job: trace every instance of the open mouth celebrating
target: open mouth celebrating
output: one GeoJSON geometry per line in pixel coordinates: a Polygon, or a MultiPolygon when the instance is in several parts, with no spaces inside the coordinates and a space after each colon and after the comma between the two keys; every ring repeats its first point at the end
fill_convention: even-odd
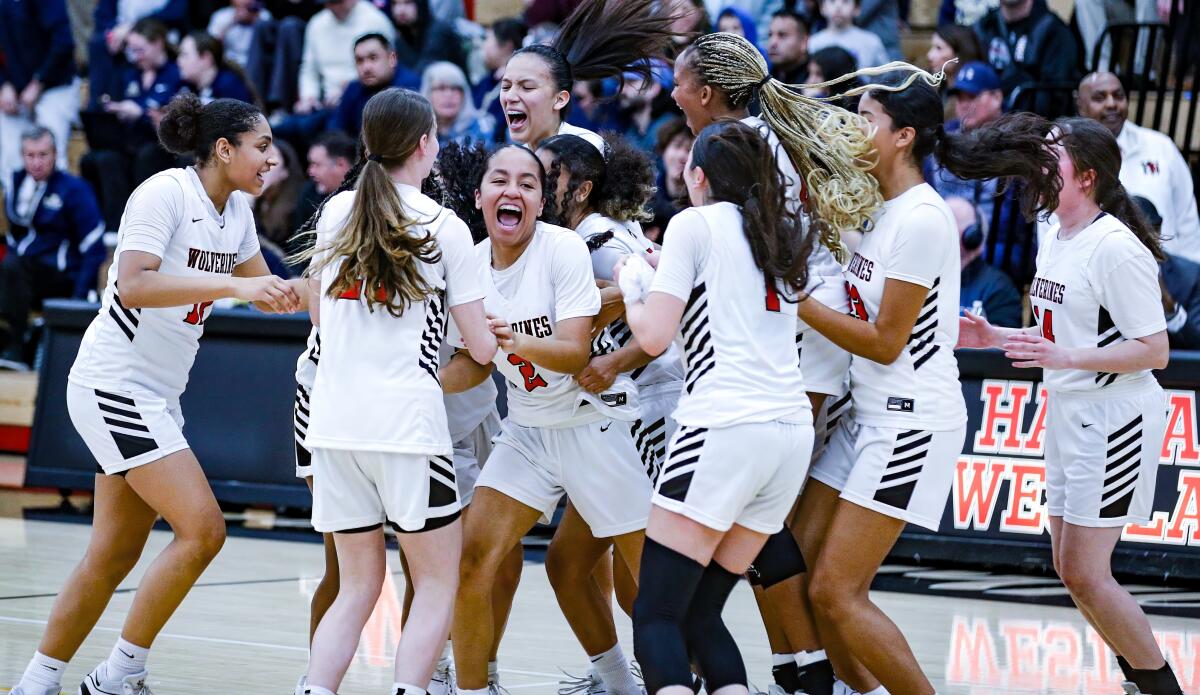
{"type": "Polygon", "coordinates": [[[528,122],[528,116],[525,112],[517,110],[507,110],[506,115],[510,129],[519,130],[528,122]]]}
{"type": "Polygon", "coordinates": [[[520,207],[512,204],[501,204],[498,209],[497,214],[497,222],[500,228],[509,232],[515,231],[520,224],[523,218],[523,212],[520,207]]]}

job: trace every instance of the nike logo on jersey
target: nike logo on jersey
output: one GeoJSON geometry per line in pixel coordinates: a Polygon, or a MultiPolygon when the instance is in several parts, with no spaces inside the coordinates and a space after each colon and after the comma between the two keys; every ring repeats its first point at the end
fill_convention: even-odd
{"type": "Polygon", "coordinates": [[[604,433],[608,431],[608,430],[611,426],[611,421],[601,427],[600,428],[600,432],[604,433]]]}
{"type": "Polygon", "coordinates": [[[1084,429],[1092,427],[1094,423],[1086,423],[1081,425],[1084,429]]]}
{"type": "Polygon", "coordinates": [[[203,221],[204,218],[194,218],[193,220],[192,218],[192,223],[195,223],[203,221]]]}

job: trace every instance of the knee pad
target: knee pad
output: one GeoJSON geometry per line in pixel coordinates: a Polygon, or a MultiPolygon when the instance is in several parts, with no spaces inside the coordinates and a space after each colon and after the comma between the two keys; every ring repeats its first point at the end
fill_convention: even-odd
{"type": "Polygon", "coordinates": [[[740,577],[726,570],[714,561],[706,568],[694,593],[688,615],[685,630],[688,645],[691,649],[704,676],[706,690],[711,693],[729,685],[747,685],[747,674],[736,643],[723,621],[721,614],[730,594],[740,577]]]}
{"type": "Polygon", "coordinates": [[[653,693],[668,686],[691,687],[693,682],[684,635],[684,627],[692,597],[705,569],[700,564],[648,538],[645,541],[641,562],[639,588],[633,609],[634,652],[642,669],[647,692],[653,693]]]}
{"type": "Polygon", "coordinates": [[[747,571],[747,577],[751,584],[765,589],[808,571],[800,548],[789,528],[785,526],[782,530],[770,536],[751,566],[747,571]]]}

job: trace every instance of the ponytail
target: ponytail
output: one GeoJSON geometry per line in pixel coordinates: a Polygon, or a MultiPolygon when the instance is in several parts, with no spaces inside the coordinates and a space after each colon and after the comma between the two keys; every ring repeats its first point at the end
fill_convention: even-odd
{"type": "Polygon", "coordinates": [[[1102,210],[1115,217],[1131,231],[1147,248],[1157,262],[1165,261],[1167,257],[1166,251],[1163,247],[1161,237],[1134,202],[1123,185],[1118,182],[1104,199],[1097,200],[1102,210]]]}

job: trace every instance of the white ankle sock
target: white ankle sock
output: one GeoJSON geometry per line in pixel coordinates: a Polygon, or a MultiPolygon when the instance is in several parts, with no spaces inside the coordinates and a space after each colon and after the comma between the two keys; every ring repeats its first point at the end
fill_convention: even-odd
{"type": "Polygon", "coordinates": [[[822,661],[827,660],[827,656],[825,650],[816,650],[812,651],[805,651],[797,652],[794,656],[796,663],[801,667],[822,661]]]}
{"type": "Polygon", "coordinates": [[[449,663],[452,655],[452,642],[448,639],[444,646],[442,654],[438,662],[439,666],[449,663]]]}
{"type": "Polygon", "coordinates": [[[885,687],[881,685],[880,686],[872,690],[862,694],[863,695],[890,695],[889,691],[885,687]]]}
{"type": "Polygon", "coordinates": [[[30,690],[43,690],[60,686],[67,663],[47,656],[39,652],[35,652],[17,685],[18,687],[23,686],[30,690]]]}
{"type": "Polygon", "coordinates": [[[305,689],[306,695],[337,695],[336,693],[320,686],[307,685],[305,689]]]}
{"type": "Polygon", "coordinates": [[[394,682],[392,688],[393,695],[427,695],[427,691],[425,689],[405,683],[394,682]]]}
{"type": "Polygon", "coordinates": [[[795,659],[794,655],[790,654],[786,654],[772,653],[772,666],[781,666],[793,662],[795,659]]]}
{"type": "Polygon", "coordinates": [[[458,695],[488,695],[489,691],[489,688],[484,688],[480,689],[470,690],[460,688],[456,691],[458,695]]]}
{"type": "Polygon", "coordinates": [[[611,649],[599,655],[589,657],[594,668],[607,688],[608,692],[614,695],[641,695],[641,688],[633,678],[629,664],[618,643],[611,649]]]}
{"type": "Polygon", "coordinates": [[[107,670],[107,677],[110,682],[121,682],[124,678],[147,671],[145,666],[150,649],[137,646],[120,637],[106,662],[107,670]]]}
{"type": "MultiPolygon", "coordinates": [[[[489,683],[499,684],[499,676],[498,661],[488,661],[488,679],[489,683]]],[[[459,691],[463,693],[468,691],[459,691]]]]}

